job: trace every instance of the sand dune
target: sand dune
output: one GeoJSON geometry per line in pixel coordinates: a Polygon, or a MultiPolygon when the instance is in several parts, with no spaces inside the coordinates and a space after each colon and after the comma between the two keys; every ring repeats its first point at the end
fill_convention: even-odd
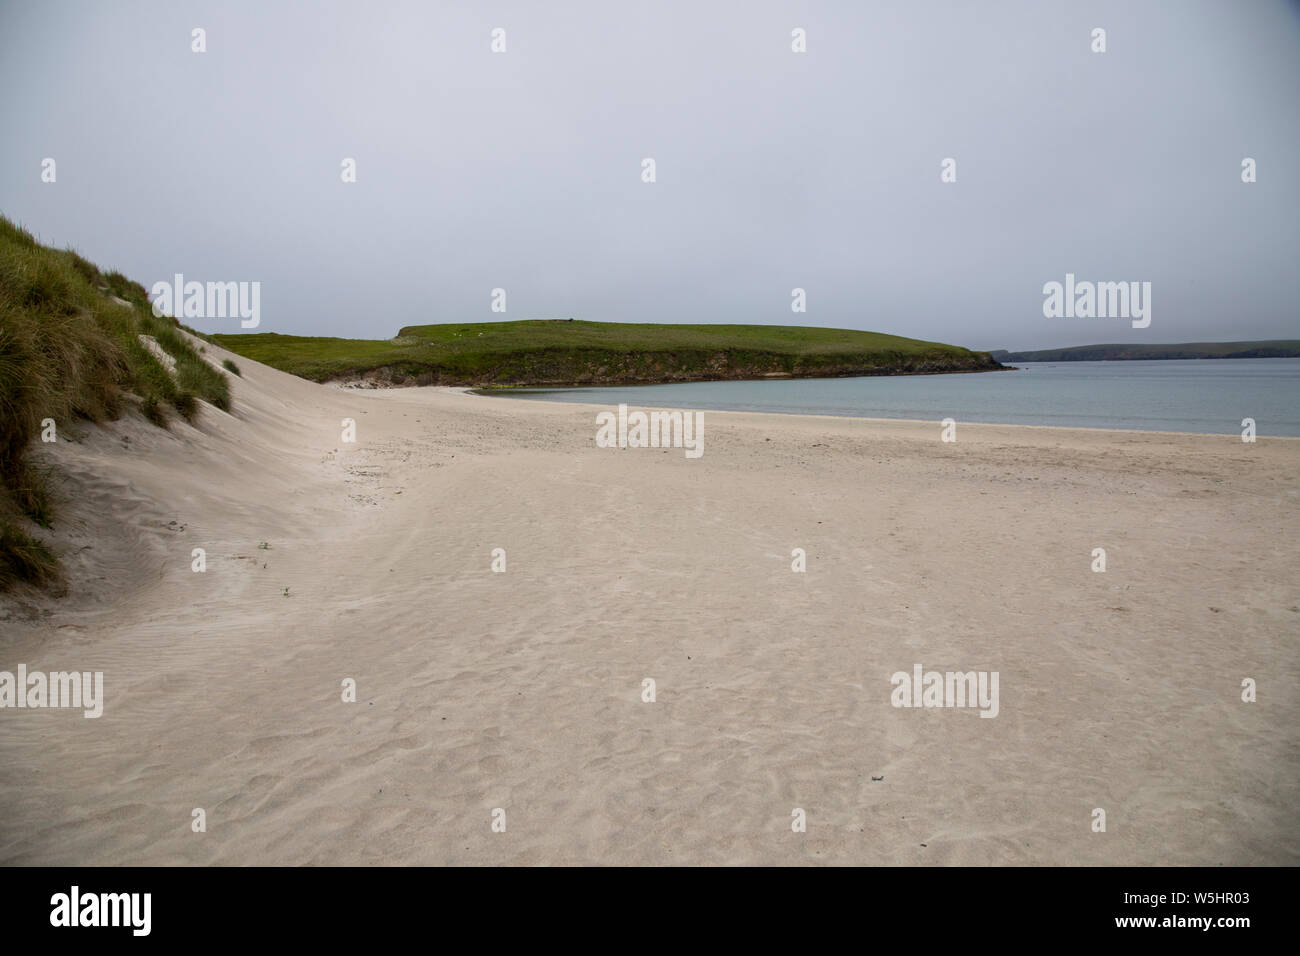
{"type": "Polygon", "coordinates": [[[0,669],[104,671],[106,704],[98,720],[72,710],[0,710],[0,862],[11,864],[497,864],[502,863],[1223,864],[1300,862],[1297,664],[1300,440],[960,425],[956,444],[941,443],[938,424],[706,412],[705,456],[688,461],[679,450],[596,448],[594,407],[496,400],[440,389],[353,391],[310,384],[239,357],[232,417],[207,407],[198,424],[161,431],[136,420],[89,428],[39,454],[59,468],[68,502],[57,539],[70,564],[71,595],[58,601],[24,592],[0,599],[0,669]],[[891,673],[928,669],[999,672],[1000,712],[891,707],[891,673]],[[808,573],[791,573],[791,549],[807,550],[808,573]],[[357,421],[357,443],[340,442],[342,418],[357,421]],[[492,548],[506,549],[507,572],[491,572],[492,548]],[[1258,702],[1240,700],[1245,677],[1258,681],[1258,702]],[[1107,572],[1091,571],[1093,548],[1107,549],[1107,572]],[[792,809],[806,810],[807,833],[791,832],[792,809]],[[206,810],[207,832],[191,832],[192,809],[206,810]],[[191,571],[192,548],[206,549],[206,572],[191,571]],[[341,701],[343,679],[357,681],[357,702],[341,701]],[[1092,832],[1093,808],[1106,810],[1106,833],[1092,832]],[[656,680],[656,702],[642,702],[642,679],[656,680]],[[506,832],[492,832],[493,808],[505,808],[506,832]]]}

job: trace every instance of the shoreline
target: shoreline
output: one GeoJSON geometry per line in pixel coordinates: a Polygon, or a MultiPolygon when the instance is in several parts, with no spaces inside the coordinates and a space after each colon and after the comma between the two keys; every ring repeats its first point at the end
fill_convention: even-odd
{"type": "MultiPolygon", "coordinates": [[[[1150,429],[1125,429],[1085,426],[1041,425],[1016,423],[966,421],[958,419],[957,424],[962,428],[1016,428],[1086,432],[1114,433],[1118,435],[1149,435],[1175,437],[1190,437],[1240,440],[1240,434],[1235,432],[1222,433],[1169,431],[1150,429]]],[[[938,426],[941,420],[934,419],[884,418],[877,417],[782,411],[760,411],[737,409],[692,408],[688,410],[705,412],[716,415],[775,415],[799,419],[819,419],[829,421],[852,421],[883,424],[900,423],[915,425],[938,426]]],[[[446,389],[451,392],[485,398],[503,398],[509,395],[491,393],[474,387],[444,386],[410,386],[422,389],[446,389]]],[[[617,405],[588,402],[532,400],[539,404],[575,406],[606,410],[617,405]]],[[[1257,444],[1263,440],[1300,441],[1300,436],[1263,435],[1257,435],[1257,444]]],[[[647,405],[627,403],[629,408],[666,409],[687,409],[682,405],[647,405]]]]}
{"type": "Polygon", "coordinates": [[[1021,370],[1017,366],[1000,364],[993,368],[950,368],[907,371],[857,372],[830,374],[823,372],[803,374],[770,373],[754,376],[679,378],[655,381],[617,380],[606,382],[520,384],[516,383],[486,384],[420,384],[412,380],[415,376],[396,381],[384,378],[383,373],[391,373],[394,366],[377,366],[359,374],[354,372],[318,379],[297,376],[315,384],[359,390],[386,390],[412,388],[447,387],[506,392],[529,389],[629,388],[714,383],[852,379],[857,378],[909,378],[931,376],[989,373],[1021,370]]]}

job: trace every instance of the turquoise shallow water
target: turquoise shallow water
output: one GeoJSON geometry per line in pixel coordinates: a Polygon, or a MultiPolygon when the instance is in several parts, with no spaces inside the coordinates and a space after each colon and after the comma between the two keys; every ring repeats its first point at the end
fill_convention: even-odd
{"type": "Polygon", "coordinates": [[[951,417],[956,421],[1226,434],[1240,434],[1242,418],[1254,418],[1258,435],[1300,437],[1300,358],[1281,359],[1185,360],[1106,362],[1023,363],[1013,372],[912,376],[685,383],[667,385],[572,389],[523,389],[489,393],[521,400],[540,400],[690,409],[707,409],[929,420],[951,417]]]}

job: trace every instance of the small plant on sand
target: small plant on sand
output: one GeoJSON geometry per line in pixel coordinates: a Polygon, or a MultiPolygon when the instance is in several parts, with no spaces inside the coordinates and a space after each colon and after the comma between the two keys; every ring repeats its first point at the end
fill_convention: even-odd
{"type": "Polygon", "coordinates": [[[237,376],[242,377],[242,373],[235,362],[229,359],[225,359],[222,363],[224,368],[237,376]]]}
{"type": "Polygon", "coordinates": [[[19,581],[37,585],[56,584],[60,579],[60,571],[57,559],[47,546],[7,521],[0,521],[0,591],[19,581]]]}
{"type": "Polygon", "coordinates": [[[198,404],[194,395],[188,391],[178,390],[172,401],[173,406],[187,421],[191,421],[197,416],[198,410],[198,404]]]}
{"type": "Polygon", "coordinates": [[[141,403],[141,411],[145,418],[158,427],[167,428],[167,418],[162,406],[156,395],[150,395],[141,403]]]}

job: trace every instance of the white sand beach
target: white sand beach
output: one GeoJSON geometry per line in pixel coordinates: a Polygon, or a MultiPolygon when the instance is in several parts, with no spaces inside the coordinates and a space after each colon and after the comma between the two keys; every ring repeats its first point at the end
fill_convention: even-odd
{"type": "Polygon", "coordinates": [[[707,412],[704,456],[689,461],[680,450],[596,448],[594,406],[507,401],[444,389],[350,390],[312,384],[237,356],[233,417],[206,407],[197,424],[161,431],[136,418],[80,428],[36,457],[58,468],[65,507],[54,537],[69,569],[69,594],[59,600],[22,591],[0,598],[0,669],[103,671],[103,716],[87,720],[79,710],[0,710],[0,863],[20,864],[1299,864],[1300,562],[1300,440],[960,424],[954,444],[932,423],[707,412]],[[891,673],[932,670],[999,673],[1000,710],[891,707],[891,673]],[[340,442],[342,418],[356,420],[357,443],[340,442]],[[793,548],[806,549],[807,573],[791,572],[793,548]],[[493,548],[506,550],[507,571],[491,571],[493,548]],[[1242,702],[1244,678],[1257,681],[1257,702],[1242,702]],[[791,832],[794,808],[806,811],[807,832],[791,832]],[[206,550],[206,571],[191,571],[194,548],[206,550]],[[356,703],[341,700],[346,678],[357,681],[356,703]],[[1091,570],[1097,547],[1107,550],[1107,571],[1091,570]],[[656,701],[642,701],[643,679],[655,680],[656,701]],[[505,833],[492,830],[494,808],[505,809],[505,833]],[[1095,808],[1106,811],[1106,832],[1093,832],[1095,808]],[[192,831],[194,809],[205,811],[206,832],[192,831]]]}

